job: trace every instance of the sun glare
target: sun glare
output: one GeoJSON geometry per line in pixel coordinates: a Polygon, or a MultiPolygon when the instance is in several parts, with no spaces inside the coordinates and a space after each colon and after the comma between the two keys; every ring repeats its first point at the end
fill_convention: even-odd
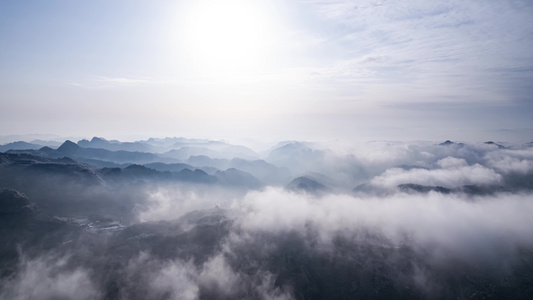
{"type": "Polygon", "coordinates": [[[183,47],[187,54],[189,61],[197,71],[204,75],[231,74],[242,74],[258,72],[266,63],[270,50],[275,45],[275,32],[274,19],[268,6],[260,3],[263,1],[230,0],[226,1],[214,0],[200,0],[188,7],[182,26],[183,47]]]}

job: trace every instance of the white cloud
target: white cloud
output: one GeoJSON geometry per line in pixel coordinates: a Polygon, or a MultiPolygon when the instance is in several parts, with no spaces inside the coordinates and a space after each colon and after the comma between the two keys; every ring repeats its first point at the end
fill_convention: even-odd
{"type": "Polygon", "coordinates": [[[529,173],[533,171],[533,147],[528,149],[518,150],[508,150],[494,151],[486,154],[484,158],[487,162],[487,165],[501,172],[506,173],[518,172],[519,173],[525,174],[529,173]]]}
{"type": "Polygon", "coordinates": [[[371,184],[380,187],[393,188],[401,184],[406,184],[410,183],[431,186],[441,186],[451,188],[467,185],[477,184],[478,185],[495,185],[501,183],[502,177],[492,169],[486,168],[478,164],[471,166],[454,167],[445,169],[425,170],[427,169],[415,169],[407,170],[396,168],[389,169],[381,175],[374,178],[370,181],[371,184]]]}
{"type": "Polygon", "coordinates": [[[219,187],[209,187],[205,185],[183,184],[174,184],[170,185],[155,186],[146,191],[146,204],[136,207],[139,220],[143,222],[166,220],[170,221],[175,220],[188,213],[195,210],[210,208],[215,206],[226,207],[232,204],[233,199],[239,196],[241,192],[219,187]]]}
{"type": "Polygon", "coordinates": [[[199,288],[195,280],[196,275],[194,267],[190,264],[186,264],[178,260],[176,260],[168,263],[154,274],[151,275],[150,287],[151,289],[151,296],[158,298],[168,295],[168,299],[177,300],[191,300],[198,299],[199,295],[199,288]]]}
{"type": "Polygon", "coordinates": [[[469,200],[457,195],[446,195],[435,193],[412,195],[400,193],[384,197],[359,198],[346,195],[331,195],[319,199],[285,192],[281,190],[271,189],[262,192],[251,193],[244,200],[244,210],[239,224],[252,237],[261,232],[269,232],[274,233],[296,231],[305,234],[309,225],[317,230],[321,241],[327,244],[335,234],[344,233],[349,236],[362,230],[366,230],[381,234],[395,243],[403,243],[407,237],[418,246],[438,245],[444,249],[481,255],[493,251],[494,247],[511,247],[516,244],[526,244],[532,247],[531,231],[533,220],[529,217],[533,211],[533,204],[527,195],[500,195],[469,200]]]}
{"type": "Polygon", "coordinates": [[[452,157],[447,157],[437,161],[437,165],[444,169],[453,168],[464,167],[468,166],[468,164],[465,159],[461,159],[452,157]]]}
{"type": "Polygon", "coordinates": [[[24,259],[19,267],[19,272],[15,278],[2,282],[3,290],[0,294],[0,298],[17,300],[30,299],[81,299],[86,300],[95,299],[99,299],[100,295],[90,277],[89,272],[81,268],[69,269],[67,266],[67,258],[58,259],[44,256],[36,259],[24,259]]]}
{"type": "MultiPolygon", "coordinates": [[[[531,61],[531,55],[524,52],[532,44],[527,24],[533,8],[527,1],[492,3],[482,3],[451,1],[347,1],[304,1],[316,10],[326,24],[334,27],[330,36],[321,46],[337,53],[326,67],[318,68],[316,72],[326,79],[359,82],[352,91],[363,92],[359,99],[372,98],[373,102],[379,101],[394,102],[399,100],[417,102],[439,101],[444,102],[469,101],[497,102],[506,101],[511,90],[495,82],[510,84],[501,72],[494,71],[502,68],[520,70],[523,66],[523,61],[531,61]],[[369,57],[386,57],[386,60],[373,61],[372,66],[359,63],[369,57]],[[345,33],[339,39],[337,32],[345,33]],[[362,81],[371,77],[374,81],[362,81]]],[[[527,81],[527,75],[515,80],[527,81]]]]}

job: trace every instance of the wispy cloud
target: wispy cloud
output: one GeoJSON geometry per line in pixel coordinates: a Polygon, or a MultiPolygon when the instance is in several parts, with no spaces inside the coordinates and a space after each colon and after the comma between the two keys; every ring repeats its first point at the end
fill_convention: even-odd
{"type": "Polygon", "coordinates": [[[310,5],[324,22],[336,24],[335,31],[344,33],[337,36],[331,35],[331,39],[322,43],[322,47],[341,47],[341,54],[331,57],[326,67],[318,68],[317,73],[321,79],[338,80],[352,79],[356,81],[368,77],[378,78],[382,88],[402,82],[402,92],[398,96],[430,88],[431,90],[417,96],[423,101],[438,98],[442,101],[457,99],[464,101],[474,101],[478,99],[491,102],[508,101],[514,98],[514,89],[508,87],[527,82],[533,74],[530,68],[516,74],[515,70],[524,70],[524,64],[530,66],[533,62],[533,57],[528,51],[533,45],[529,23],[533,10],[533,5],[526,1],[491,3],[436,1],[303,1],[310,5]],[[373,57],[388,58],[363,67],[362,62],[373,57]],[[508,72],[493,71],[505,66],[514,73],[512,82],[507,79],[508,72]]]}

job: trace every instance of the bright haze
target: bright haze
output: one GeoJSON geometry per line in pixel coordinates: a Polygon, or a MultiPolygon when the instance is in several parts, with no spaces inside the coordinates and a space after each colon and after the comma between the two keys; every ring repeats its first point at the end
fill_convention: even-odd
{"type": "Polygon", "coordinates": [[[503,299],[532,300],[533,294],[533,0],[157,0],[0,0],[0,299],[27,300],[79,299],[84,300],[202,300],[503,299]]]}
{"type": "Polygon", "coordinates": [[[529,141],[533,127],[533,29],[533,3],[529,1],[284,1],[280,0],[116,1],[30,1],[1,1],[0,9],[0,135],[41,133],[65,136],[104,136],[112,138],[180,136],[235,139],[239,138],[316,140],[345,139],[373,140],[377,139],[416,140],[529,141]]]}

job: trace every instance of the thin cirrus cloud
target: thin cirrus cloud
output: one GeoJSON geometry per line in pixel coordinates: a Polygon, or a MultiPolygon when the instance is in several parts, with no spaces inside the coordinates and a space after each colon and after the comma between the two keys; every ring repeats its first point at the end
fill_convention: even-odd
{"type": "Polygon", "coordinates": [[[526,2],[506,3],[440,2],[405,1],[399,2],[379,1],[345,1],[337,2],[309,1],[321,17],[328,22],[337,23],[345,32],[325,42],[330,45],[344,44],[343,51],[344,56],[330,63],[321,74],[334,79],[350,78],[353,82],[359,80],[368,85],[368,79],[372,79],[382,87],[391,87],[394,91],[395,85],[407,95],[416,89],[420,95],[433,97],[416,97],[410,101],[510,101],[513,97],[506,85],[522,85],[532,76],[530,71],[523,72],[524,64],[531,64],[532,60],[526,49],[531,47],[529,36],[531,31],[527,29],[532,10],[532,6],[526,2]],[[519,75],[515,75],[513,84],[506,79],[507,72],[519,72],[519,75]],[[503,67],[508,69],[504,73],[503,67]]]}

